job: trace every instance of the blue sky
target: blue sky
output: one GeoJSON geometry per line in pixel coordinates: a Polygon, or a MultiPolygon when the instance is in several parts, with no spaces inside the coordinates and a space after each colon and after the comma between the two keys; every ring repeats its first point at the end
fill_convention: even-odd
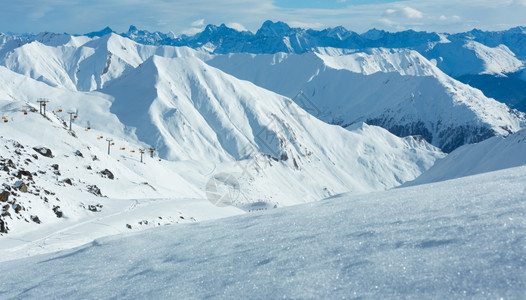
{"type": "Polygon", "coordinates": [[[526,26],[526,0],[462,0],[453,2],[449,0],[305,0],[147,0],[0,0],[0,32],[10,32],[19,33],[28,32],[37,33],[45,31],[76,33],[83,33],[99,30],[108,26],[118,32],[127,31],[130,24],[150,31],[173,32],[177,34],[199,32],[207,24],[226,24],[235,28],[256,31],[266,19],[284,21],[292,26],[319,29],[341,25],[351,30],[361,33],[373,28],[395,31],[407,29],[446,32],[460,32],[477,28],[485,30],[501,30],[516,26],[526,26]]]}

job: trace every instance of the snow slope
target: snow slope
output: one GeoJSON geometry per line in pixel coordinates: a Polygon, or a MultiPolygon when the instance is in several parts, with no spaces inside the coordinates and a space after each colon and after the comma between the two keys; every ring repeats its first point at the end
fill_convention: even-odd
{"type": "MultiPolygon", "coordinates": [[[[522,27],[518,27],[496,32],[487,32],[475,29],[469,32],[455,34],[413,31],[389,32],[373,29],[361,34],[350,31],[341,26],[320,30],[293,28],[282,22],[265,21],[256,33],[237,31],[223,24],[219,26],[209,25],[201,32],[191,36],[172,37],[172,34],[152,33],[131,26],[129,31],[120,35],[144,44],[159,45],[186,46],[218,54],[238,53],[273,54],[281,52],[298,54],[316,51],[320,48],[335,48],[343,51],[373,48],[403,48],[415,50],[436,63],[443,72],[463,82],[481,90],[488,96],[524,111],[523,106],[515,106],[516,96],[521,90],[521,84],[517,85],[513,79],[508,81],[503,77],[524,67],[526,49],[525,38],[526,30],[522,27]],[[480,73],[490,74],[493,80],[506,81],[506,87],[494,84],[479,84],[461,76],[474,76],[480,73]],[[509,89],[510,84],[515,84],[514,88],[509,89]]],[[[98,34],[111,32],[110,28],[98,34]]]]}
{"type": "Polygon", "coordinates": [[[472,31],[468,32],[449,35],[448,38],[453,41],[458,40],[473,40],[489,47],[496,47],[500,45],[504,45],[510,49],[519,59],[524,61],[526,58],[526,27],[518,26],[508,30],[491,32],[492,31],[485,31],[474,29],[472,31]]]}
{"type": "MultiPolygon", "coordinates": [[[[308,111],[324,121],[345,126],[359,121],[381,126],[400,136],[413,135],[423,135],[426,140],[448,152],[461,145],[482,140],[496,134],[501,135],[518,130],[522,116],[514,115],[504,106],[493,103],[479,92],[448,77],[417,52],[409,50],[370,49],[365,51],[344,50],[333,48],[317,48],[318,53],[261,55],[239,54],[216,56],[208,54],[202,49],[198,51],[186,47],[155,46],[139,44],[129,39],[112,33],[100,37],[90,38],[48,34],[38,35],[34,40],[6,53],[0,60],[0,64],[13,71],[54,86],[74,91],[91,91],[105,89],[114,81],[130,75],[137,81],[151,82],[152,78],[141,78],[137,67],[154,57],[200,59],[221,70],[244,80],[248,80],[261,87],[291,98],[301,91],[311,99],[316,111],[308,111]],[[430,112],[428,107],[437,107],[430,112]]],[[[472,42],[474,53],[481,53],[492,67],[481,66],[481,71],[501,74],[518,68],[520,64],[505,47],[494,49],[472,42]],[[501,57],[497,60],[506,64],[493,62],[493,57],[501,57]]]]}
{"type": "Polygon", "coordinates": [[[98,239],[79,248],[61,252],[1,263],[0,294],[3,298],[174,298],[436,298],[522,298],[526,290],[525,215],[526,168],[521,167],[450,181],[358,196],[344,195],[320,202],[207,222],[178,226],[169,226],[135,234],[98,239]]]}
{"type": "Polygon", "coordinates": [[[455,42],[445,43],[438,43],[431,49],[422,54],[430,60],[433,60],[442,71],[451,76],[457,78],[462,75],[475,74],[487,74],[503,76],[508,73],[514,73],[526,66],[515,55],[509,48],[502,44],[496,47],[489,47],[472,40],[460,40],[455,42]]]}
{"type": "Polygon", "coordinates": [[[209,202],[209,182],[223,178],[225,173],[235,178],[235,196],[229,199],[230,203],[244,210],[253,210],[253,205],[282,206],[313,201],[342,192],[360,193],[390,188],[417,177],[444,154],[424,141],[411,137],[401,139],[380,128],[363,124],[350,131],[323,123],[307,114],[288,99],[239,80],[207,65],[196,58],[165,58],[154,56],[139,67],[100,92],[80,92],[54,87],[0,67],[0,113],[9,121],[0,125],[0,141],[5,147],[0,151],[2,172],[0,194],[6,190],[11,193],[7,208],[2,208],[2,220],[7,223],[9,243],[2,243],[9,255],[25,255],[70,247],[97,237],[129,230],[126,225],[131,223],[133,231],[144,219],[150,223],[160,216],[170,224],[180,216],[201,220],[242,212],[238,209],[220,211],[209,202]],[[39,115],[36,100],[44,95],[47,99],[47,119],[39,115]],[[48,147],[54,154],[54,158],[40,158],[32,147],[48,147]],[[145,163],[140,163],[139,149],[147,149],[156,146],[155,159],[144,156],[145,163]],[[68,133],[69,110],[79,116],[72,122],[76,137],[68,133]],[[112,138],[115,144],[108,156],[106,138],[112,138]],[[104,207],[101,213],[90,211],[89,206],[99,204],[104,207]],[[164,158],[173,154],[176,161],[157,161],[157,154],[164,158]],[[19,180],[28,186],[28,193],[19,193],[19,180]],[[92,195],[94,184],[107,199],[92,195]],[[65,218],[57,218],[54,208],[59,205],[65,218]],[[110,170],[117,179],[109,179],[101,172],[110,170]],[[70,236],[66,243],[55,237],[70,236]],[[32,216],[38,216],[40,224],[33,220],[32,216]],[[180,117],[171,117],[175,111],[180,117]]]}
{"type": "Polygon", "coordinates": [[[139,44],[129,39],[111,33],[98,38],[77,37],[67,35],[45,34],[40,35],[30,42],[24,44],[6,53],[0,60],[0,64],[13,71],[46,83],[52,86],[81,91],[92,91],[102,88],[108,83],[135,68],[153,55],[157,54],[169,57],[177,56],[181,53],[190,52],[188,48],[162,47],[152,46],[139,44]]]}
{"type": "Polygon", "coordinates": [[[524,115],[513,111],[504,105],[486,97],[480,92],[447,76],[417,52],[409,50],[375,49],[350,53],[343,53],[334,49],[326,49],[321,53],[309,53],[301,55],[280,53],[273,55],[232,54],[214,57],[206,62],[239,78],[251,81],[257,85],[295,99],[297,103],[316,117],[329,123],[345,126],[361,121],[381,126],[400,136],[421,134],[426,140],[448,152],[464,144],[480,141],[494,135],[505,135],[520,129],[524,120],[524,115]]]}
{"type": "Polygon", "coordinates": [[[435,182],[488,172],[519,166],[526,165],[526,158],[524,154],[526,150],[526,130],[522,130],[506,137],[494,137],[476,144],[462,146],[451,153],[446,157],[436,162],[434,166],[425,172],[415,180],[403,185],[407,186],[435,182]]]}
{"type": "Polygon", "coordinates": [[[139,149],[145,146],[112,134],[94,129],[87,131],[73,123],[74,134],[70,134],[60,113],[55,114],[49,105],[46,119],[25,102],[0,100],[0,113],[9,121],[0,123],[0,190],[2,194],[0,209],[0,219],[8,229],[0,234],[0,248],[2,260],[75,247],[99,237],[173,223],[192,222],[238,214],[244,212],[234,207],[220,209],[206,199],[204,187],[209,178],[207,174],[213,166],[202,164],[198,170],[194,166],[158,160],[157,154],[152,158],[144,156],[144,163],[140,162],[139,149]],[[51,151],[49,157],[40,154],[32,148],[45,148],[51,151]],[[115,142],[110,156],[107,152],[108,136],[115,142]],[[127,151],[120,151],[119,147],[125,147],[127,151]],[[27,116],[20,110],[26,108],[27,116]]]}
{"type": "Polygon", "coordinates": [[[161,156],[173,160],[191,160],[230,164],[234,161],[243,161],[242,165],[247,167],[232,169],[241,177],[256,178],[255,186],[271,185],[278,188],[272,198],[264,198],[265,192],[261,190],[248,198],[259,197],[271,201],[288,202],[293,199],[318,199],[328,195],[319,193],[325,191],[332,193],[345,190],[366,191],[389,188],[416,177],[442,155],[437,149],[422,142],[418,143],[396,138],[382,129],[365,125],[351,133],[338,126],[331,126],[312,117],[289,99],[238,79],[208,65],[196,57],[169,58],[154,56],[139,67],[100,91],[115,98],[110,109],[138,139],[157,148],[161,156]],[[292,186],[303,186],[307,183],[309,194],[288,193],[286,197],[278,195],[292,186]],[[280,178],[284,176],[289,179],[285,181],[268,178],[280,178]],[[258,185],[257,181],[264,181],[266,185],[258,185]]]}

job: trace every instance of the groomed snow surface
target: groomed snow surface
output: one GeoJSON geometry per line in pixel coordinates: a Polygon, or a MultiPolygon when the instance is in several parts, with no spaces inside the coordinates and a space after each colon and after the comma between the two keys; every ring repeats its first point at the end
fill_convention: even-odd
{"type": "Polygon", "coordinates": [[[526,201],[526,167],[518,167],[449,181],[357,196],[344,195],[322,201],[263,212],[258,212],[219,220],[159,228],[122,236],[103,238],[81,247],[66,251],[1,263],[0,298],[177,298],[181,299],[198,298],[369,298],[456,298],[464,296],[472,298],[522,298],[526,289],[526,201]]]}

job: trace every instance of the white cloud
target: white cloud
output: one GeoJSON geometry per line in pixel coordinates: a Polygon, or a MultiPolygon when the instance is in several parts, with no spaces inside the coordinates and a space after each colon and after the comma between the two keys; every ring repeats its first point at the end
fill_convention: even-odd
{"type": "Polygon", "coordinates": [[[440,21],[455,22],[457,22],[461,20],[460,16],[455,15],[448,17],[444,15],[441,15],[439,18],[440,21]]]}
{"type": "Polygon", "coordinates": [[[407,18],[412,19],[419,19],[423,18],[424,14],[420,11],[410,7],[402,7],[404,8],[396,9],[390,8],[385,10],[384,14],[384,17],[407,18]]]}
{"type": "Polygon", "coordinates": [[[202,18],[200,19],[195,21],[191,23],[191,26],[194,27],[199,27],[204,25],[204,21],[206,21],[202,18]]]}
{"type": "Polygon", "coordinates": [[[226,26],[230,28],[234,29],[238,31],[247,31],[249,30],[245,28],[242,24],[234,22],[229,22],[231,23],[227,23],[226,26]]]}
{"type": "Polygon", "coordinates": [[[378,20],[381,24],[385,25],[390,27],[391,26],[397,25],[395,24],[397,23],[389,19],[385,18],[382,18],[378,20]]]}
{"type": "Polygon", "coordinates": [[[198,27],[194,27],[190,28],[182,29],[181,34],[190,35],[194,35],[201,32],[206,28],[203,27],[199,28],[198,27]]]}
{"type": "Polygon", "coordinates": [[[419,19],[423,18],[423,13],[417,10],[410,7],[404,7],[402,10],[403,14],[407,17],[413,19],[419,19]]]}

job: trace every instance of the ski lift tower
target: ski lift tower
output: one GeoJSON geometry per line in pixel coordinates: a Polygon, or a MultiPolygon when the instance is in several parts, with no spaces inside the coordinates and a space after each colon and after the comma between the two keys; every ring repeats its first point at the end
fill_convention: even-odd
{"type": "Polygon", "coordinates": [[[145,150],[143,149],[139,149],[140,155],[140,162],[143,163],[143,155],[145,152],[145,150]]]}
{"type": "Polygon", "coordinates": [[[46,103],[50,101],[44,98],[38,98],[37,101],[39,104],[39,106],[40,114],[45,116],[46,112],[46,103]]]}
{"type": "Polygon", "coordinates": [[[106,140],[108,143],[108,155],[110,155],[110,150],[111,146],[115,143],[112,143],[113,139],[111,138],[107,138],[106,140]]]}
{"type": "Polygon", "coordinates": [[[72,131],[72,121],[74,120],[75,112],[71,111],[66,112],[70,115],[69,122],[69,131],[72,131]]]}
{"type": "Polygon", "coordinates": [[[153,158],[154,153],[156,149],[157,148],[151,147],[150,147],[148,151],[150,154],[151,158],[153,158]]]}

